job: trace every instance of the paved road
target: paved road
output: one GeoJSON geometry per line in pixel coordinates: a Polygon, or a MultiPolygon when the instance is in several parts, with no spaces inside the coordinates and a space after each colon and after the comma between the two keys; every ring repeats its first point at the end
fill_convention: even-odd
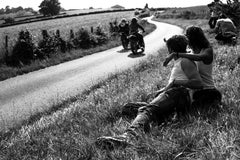
{"type": "Polygon", "coordinates": [[[165,37],[169,37],[174,34],[178,34],[182,32],[182,30],[175,26],[149,20],[150,22],[155,24],[158,28],[153,32],[145,37],[146,48],[145,55],[138,57],[132,57],[130,52],[121,52],[122,47],[118,47],[78,59],[27,74],[13,78],[0,82],[0,130],[4,130],[17,124],[21,123],[22,120],[26,119],[31,115],[48,109],[53,105],[69,97],[74,96],[80,93],[85,89],[96,83],[100,80],[106,78],[110,73],[114,73],[128,68],[138,63],[149,55],[154,54],[164,45],[163,38],[165,37]]]}

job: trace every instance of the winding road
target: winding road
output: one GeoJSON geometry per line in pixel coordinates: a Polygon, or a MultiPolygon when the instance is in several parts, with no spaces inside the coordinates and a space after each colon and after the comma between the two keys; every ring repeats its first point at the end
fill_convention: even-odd
{"type": "Polygon", "coordinates": [[[157,51],[164,45],[163,38],[167,38],[174,34],[179,34],[183,32],[181,28],[171,25],[153,21],[148,18],[149,22],[154,24],[158,27],[155,31],[145,37],[146,48],[145,53],[141,56],[135,57],[131,56],[131,52],[121,52],[122,48],[121,46],[78,59],[37,71],[5,80],[0,82],[0,131],[5,131],[9,128],[20,123],[34,114],[48,109],[53,105],[60,102],[65,99],[79,94],[83,91],[99,81],[107,77],[109,74],[119,72],[139,63],[141,60],[145,59],[152,54],[157,54],[157,51]]]}

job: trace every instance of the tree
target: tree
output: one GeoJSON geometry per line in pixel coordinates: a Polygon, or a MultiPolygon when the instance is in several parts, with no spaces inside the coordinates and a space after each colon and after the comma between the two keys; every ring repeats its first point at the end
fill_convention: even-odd
{"type": "Polygon", "coordinates": [[[217,13],[222,14],[229,18],[234,22],[237,27],[240,27],[240,4],[239,0],[227,0],[227,3],[223,3],[222,0],[213,0],[215,1],[207,5],[209,6],[207,7],[211,8],[209,9],[217,13]]]}
{"type": "Polygon", "coordinates": [[[43,14],[45,16],[51,16],[59,14],[59,13],[61,9],[61,8],[60,4],[58,0],[43,0],[40,5],[39,8],[40,8],[39,12],[43,14]]]}
{"type": "Polygon", "coordinates": [[[11,12],[10,6],[6,6],[5,9],[5,13],[7,14],[11,12]]]}
{"type": "Polygon", "coordinates": [[[144,9],[148,9],[149,7],[148,8],[148,4],[147,2],[144,8],[144,9]]]}

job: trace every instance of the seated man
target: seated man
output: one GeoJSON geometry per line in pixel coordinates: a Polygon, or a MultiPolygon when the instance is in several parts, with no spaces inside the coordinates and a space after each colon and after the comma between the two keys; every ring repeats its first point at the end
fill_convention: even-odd
{"type": "Polygon", "coordinates": [[[217,21],[216,26],[214,30],[217,34],[215,38],[215,39],[219,41],[224,41],[222,42],[227,43],[231,41],[232,39],[233,38],[237,36],[237,29],[233,22],[232,21],[232,20],[223,15],[222,15],[220,19],[218,20],[217,21]]]}
{"type": "MultiPolygon", "coordinates": [[[[139,131],[143,131],[147,132],[150,128],[148,124],[154,121],[157,122],[161,122],[171,114],[176,111],[183,112],[189,107],[191,103],[190,94],[189,90],[200,89],[202,88],[202,81],[198,72],[196,66],[194,62],[188,59],[175,57],[175,61],[173,66],[168,84],[165,88],[158,92],[158,96],[149,103],[144,106],[139,108],[138,114],[128,129],[122,135],[113,137],[108,137],[104,136],[97,139],[96,145],[102,148],[112,149],[119,146],[126,147],[127,145],[131,145],[133,141],[137,139],[139,131]]],[[[186,37],[182,35],[175,35],[166,41],[169,53],[171,54],[174,52],[186,52],[188,41],[186,37]]]]}

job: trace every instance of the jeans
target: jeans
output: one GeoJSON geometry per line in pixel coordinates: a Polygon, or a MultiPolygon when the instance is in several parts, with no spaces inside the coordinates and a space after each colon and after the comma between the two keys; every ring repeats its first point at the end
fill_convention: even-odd
{"type": "Polygon", "coordinates": [[[170,115],[176,111],[179,112],[184,112],[190,107],[191,103],[189,92],[186,88],[182,87],[175,87],[166,91],[159,95],[150,102],[150,104],[139,108],[137,117],[134,120],[130,126],[127,130],[127,132],[133,132],[138,130],[142,130],[146,132],[148,132],[150,128],[149,123],[154,121],[157,122],[161,122],[170,115]]]}
{"type": "Polygon", "coordinates": [[[215,28],[218,18],[219,17],[211,17],[208,23],[211,29],[215,28]]]}
{"type": "Polygon", "coordinates": [[[214,89],[204,89],[197,91],[193,93],[193,101],[192,106],[195,108],[207,108],[216,106],[220,104],[222,99],[222,95],[221,94],[217,89],[213,88],[214,89]]]}

